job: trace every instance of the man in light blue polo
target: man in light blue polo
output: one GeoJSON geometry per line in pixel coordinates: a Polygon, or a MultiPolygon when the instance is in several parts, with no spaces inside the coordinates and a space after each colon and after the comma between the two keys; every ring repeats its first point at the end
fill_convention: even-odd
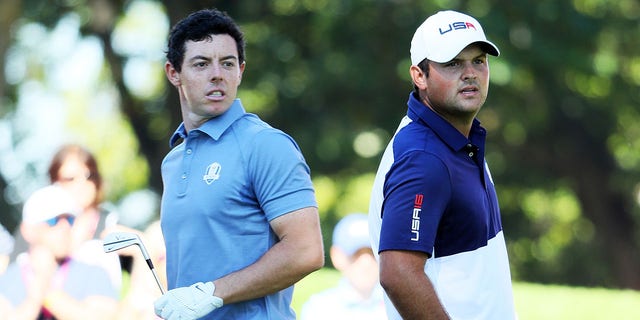
{"type": "Polygon", "coordinates": [[[509,266],[496,192],[484,155],[486,132],[476,117],[488,94],[489,76],[489,55],[499,56],[498,48],[487,40],[479,21],[465,14],[453,11],[442,11],[427,18],[414,34],[410,51],[412,64],[409,71],[415,90],[409,95],[407,112],[383,155],[374,183],[369,210],[370,235],[374,252],[378,254],[381,284],[385,290],[386,309],[390,319],[515,319],[515,314],[509,266]]]}
{"type": "Polygon", "coordinates": [[[173,148],[162,162],[162,173],[164,188],[161,210],[161,224],[166,245],[168,292],[155,302],[155,313],[165,319],[295,319],[295,314],[290,306],[294,283],[325,264],[317,206],[309,170],[298,146],[290,136],[271,127],[256,116],[245,112],[241,102],[236,96],[245,67],[243,35],[233,20],[224,13],[214,9],[195,12],[175,25],[170,34],[165,69],[167,77],[179,93],[183,122],[172,136],[170,143],[173,148]]]}

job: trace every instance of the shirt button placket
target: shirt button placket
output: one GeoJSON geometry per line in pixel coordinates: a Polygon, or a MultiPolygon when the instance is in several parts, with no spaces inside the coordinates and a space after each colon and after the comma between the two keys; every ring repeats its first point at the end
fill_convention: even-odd
{"type": "Polygon", "coordinates": [[[473,150],[472,152],[473,148],[473,145],[469,144],[467,144],[467,150],[470,150],[468,154],[469,157],[472,158],[473,158],[474,154],[473,150]]]}
{"type": "Polygon", "coordinates": [[[183,159],[182,173],[180,181],[181,187],[181,194],[185,194],[187,190],[188,183],[188,179],[192,162],[193,148],[191,141],[187,140],[184,152],[183,159]]]}

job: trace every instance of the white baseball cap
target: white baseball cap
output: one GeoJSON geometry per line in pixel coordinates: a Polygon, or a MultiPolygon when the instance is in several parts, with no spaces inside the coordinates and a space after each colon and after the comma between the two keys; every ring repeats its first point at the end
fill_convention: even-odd
{"type": "Polygon", "coordinates": [[[412,65],[417,65],[425,59],[439,63],[444,63],[450,61],[458,55],[464,48],[473,43],[478,42],[485,44],[484,49],[486,53],[495,56],[499,56],[499,49],[492,42],[488,41],[480,24],[475,18],[465,14],[450,10],[445,11],[441,11],[427,18],[418,28],[415,33],[411,42],[410,52],[412,65]]]}
{"type": "Polygon", "coordinates": [[[68,192],[57,185],[50,185],[35,191],[26,201],[23,207],[22,214],[22,223],[33,224],[43,222],[61,215],[66,215],[77,216],[79,209],[75,201],[68,192]]]}
{"type": "Polygon", "coordinates": [[[334,228],[332,240],[332,245],[339,247],[342,250],[349,256],[351,256],[359,250],[363,248],[371,248],[371,245],[369,237],[368,222],[368,215],[361,213],[352,213],[341,219],[334,228]]]}

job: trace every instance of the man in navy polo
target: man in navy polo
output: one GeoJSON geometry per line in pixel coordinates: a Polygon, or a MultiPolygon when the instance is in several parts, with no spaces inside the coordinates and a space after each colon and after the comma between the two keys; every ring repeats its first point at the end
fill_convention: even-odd
{"type": "Polygon", "coordinates": [[[417,29],[412,40],[410,75],[415,89],[409,96],[408,110],[382,158],[373,187],[369,213],[370,234],[380,267],[380,280],[385,292],[387,311],[390,319],[515,319],[515,315],[509,266],[496,192],[484,155],[486,132],[475,117],[487,98],[489,79],[488,55],[499,56],[499,49],[487,39],[479,22],[468,15],[453,11],[442,11],[430,17],[417,29]]]}

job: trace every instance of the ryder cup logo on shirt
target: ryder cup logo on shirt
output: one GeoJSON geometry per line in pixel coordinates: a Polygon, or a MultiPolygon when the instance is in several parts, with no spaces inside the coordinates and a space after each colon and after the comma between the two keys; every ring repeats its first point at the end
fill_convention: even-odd
{"type": "Polygon", "coordinates": [[[217,162],[215,162],[211,164],[206,168],[205,175],[203,176],[203,180],[209,185],[220,177],[221,165],[217,162]]]}

